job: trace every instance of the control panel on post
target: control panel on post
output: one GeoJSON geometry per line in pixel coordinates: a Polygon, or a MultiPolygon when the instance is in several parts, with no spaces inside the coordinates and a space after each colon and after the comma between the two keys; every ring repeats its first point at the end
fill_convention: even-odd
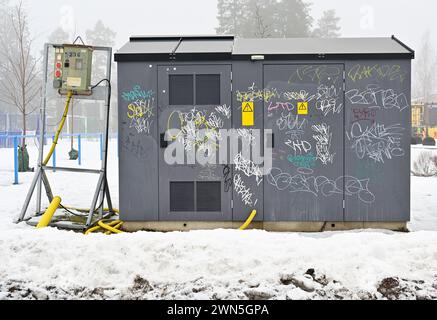
{"type": "Polygon", "coordinates": [[[55,59],[53,88],[58,89],[61,94],[65,94],[69,91],[74,91],[75,94],[91,94],[91,78],[92,64],[93,48],[88,46],[78,45],[64,45],[55,47],[55,59]]]}

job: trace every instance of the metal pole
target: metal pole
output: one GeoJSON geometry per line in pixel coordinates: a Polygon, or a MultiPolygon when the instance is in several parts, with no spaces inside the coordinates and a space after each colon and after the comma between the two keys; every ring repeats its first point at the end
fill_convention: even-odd
{"type": "MultiPolygon", "coordinates": [[[[43,80],[44,82],[42,92],[42,98],[41,96],[42,102],[40,112],[41,121],[40,134],[39,151],[38,166],[42,168],[44,157],[44,140],[46,128],[46,118],[47,92],[48,70],[48,66],[49,50],[51,46],[50,44],[45,44],[44,51],[44,61],[43,80]]],[[[37,182],[36,210],[37,214],[41,212],[41,198],[42,180],[39,178],[37,182]]]]}
{"type": "Polygon", "coordinates": [[[81,165],[81,148],[82,150],[81,145],[81,136],[79,133],[78,138],[78,164],[81,165]]]}
{"type": "MultiPolygon", "coordinates": [[[[104,175],[104,179],[101,187],[100,194],[100,198],[102,202],[102,206],[99,211],[99,216],[103,217],[103,206],[105,194],[105,189],[107,186],[107,179],[106,175],[107,165],[107,159],[109,128],[110,105],[111,95],[110,84],[111,80],[112,58],[112,48],[107,48],[107,73],[106,78],[109,83],[107,83],[107,97],[105,103],[106,108],[105,117],[105,130],[103,134],[104,144],[103,142],[102,159],[102,171],[104,175]]],[[[112,212],[112,207],[108,209],[112,212]]]]}
{"type": "Polygon", "coordinates": [[[103,158],[103,134],[101,134],[99,135],[100,147],[100,159],[102,162],[103,158]]]}
{"type": "MultiPolygon", "coordinates": [[[[54,169],[53,168],[53,172],[56,172],[56,147],[53,152],[52,159],[52,163],[53,163],[52,165],[54,169]]],[[[54,143],[55,140],[55,137],[53,135],[52,139],[54,143]]]]}
{"type": "Polygon", "coordinates": [[[18,138],[16,135],[14,138],[14,185],[18,185],[19,181],[18,180],[18,138]]]}

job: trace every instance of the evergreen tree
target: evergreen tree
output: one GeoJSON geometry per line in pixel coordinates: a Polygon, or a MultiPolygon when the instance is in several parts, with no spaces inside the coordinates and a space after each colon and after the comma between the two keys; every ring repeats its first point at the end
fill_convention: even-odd
{"type": "Polygon", "coordinates": [[[317,25],[313,32],[313,36],[319,38],[335,38],[340,36],[340,31],[341,29],[339,25],[340,18],[336,16],[336,11],[332,9],[324,11],[322,17],[318,20],[317,25]]]}
{"type": "Polygon", "coordinates": [[[310,3],[299,0],[282,0],[281,2],[277,2],[275,8],[275,15],[274,19],[275,23],[273,27],[276,31],[276,37],[282,37],[292,38],[295,37],[307,37],[311,35],[311,28],[313,20],[310,14],[310,3]]]}
{"type": "Polygon", "coordinates": [[[312,23],[312,19],[309,13],[310,4],[299,0],[284,0],[280,1],[274,0],[218,0],[218,16],[219,26],[216,30],[218,34],[233,34],[239,37],[253,38],[278,37],[302,37],[309,36],[312,23]]]}
{"type": "Polygon", "coordinates": [[[70,43],[71,39],[69,39],[69,34],[63,29],[64,28],[58,27],[49,35],[48,39],[49,43],[60,44],[70,43]]]}
{"type": "MultiPolygon", "coordinates": [[[[101,20],[98,20],[93,29],[86,31],[86,44],[94,46],[103,46],[114,47],[115,43],[116,32],[105,26],[101,20]]],[[[93,57],[93,66],[94,64],[93,77],[94,81],[99,81],[105,77],[104,72],[106,68],[106,62],[104,54],[101,54],[96,52],[93,57]]]]}
{"type": "MultiPolygon", "coordinates": [[[[86,31],[86,44],[93,46],[97,46],[114,47],[116,34],[113,30],[105,26],[101,20],[98,20],[93,29],[86,31]]],[[[106,77],[105,73],[107,64],[106,55],[105,53],[97,51],[93,53],[93,61],[92,84],[95,84],[106,77]]],[[[116,102],[117,98],[117,84],[115,64],[112,62],[111,83],[112,89],[110,122],[112,127],[116,128],[117,118],[116,102]]],[[[87,114],[90,115],[93,120],[91,126],[97,128],[93,130],[101,131],[103,127],[102,126],[103,113],[104,109],[100,108],[100,114],[92,113],[96,111],[87,110],[87,114]],[[96,117],[100,119],[99,121],[95,122],[96,117]]]]}

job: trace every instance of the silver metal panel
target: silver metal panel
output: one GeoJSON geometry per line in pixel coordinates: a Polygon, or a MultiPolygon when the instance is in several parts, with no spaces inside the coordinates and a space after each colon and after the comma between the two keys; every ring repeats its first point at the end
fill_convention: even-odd
{"type": "Polygon", "coordinates": [[[343,215],[343,123],[344,119],[343,98],[343,65],[323,65],[286,64],[282,65],[264,65],[264,110],[265,128],[273,129],[273,169],[264,182],[264,221],[343,221],[343,215]],[[298,114],[302,102],[308,106],[308,115],[298,114]]]}
{"type": "Polygon", "coordinates": [[[346,192],[358,192],[359,197],[346,197],[346,206],[345,217],[346,221],[408,221],[410,217],[410,172],[411,96],[411,65],[409,60],[396,61],[392,60],[379,61],[371,60],[369,61],[351,61],[346,63],[346,89],[345,100],[346,104],[345,145],[345,171],[347,176],[357,178],[346,185],[346,192]]]}
{"type": "Polygon", "coordinates": [[[152,53],[156,54],[165,53],[172,53],[178,44],[180,40],[176,39],[174,40],[161,40],[139,41],[129,42],[119,49],[116,54],[131,54],[152,53]]]}
{"type": "MultiPolygon", "coordinates": [[[[234,62],[233,67],[233,128],[241,130],[238,133],[244,143],[250,143],[252,149],[258,147],[250,135],[252,129],[260,129],[263,135],[264,121],[264,107],[263,102],[258,99],[251,99],[250,92],[262,90],[263,86],[263,67],[262,62],[234,62]],[[254,100],[254,111],[255,125],[251,127],[242,127],[242,112],[243,102],[254,100]]],[[[264,199],[263,195],[264,187],[263,181],[257,181],[256,177],[252,176],[248,176],[240,170],[235,170],[235,166],[231,166],[232,171],[227,177],[232,184],[237,178],[237,188],[233,189],[234,208],[233,213],[234,221],[245,221],[253,209],[257,210],[255,221],[263,221],[264,215],[264,199]]],[[[264,148],[264,140],[261,135],[260,144],[261,142],[261,156],[264,148]]],[[[240,143],[239,150],[240,152],[242,147],[240,143]]]]}
{"type": "Polygon", "coordinates": [[[183,40],[175,53],[231,53],[233,45],[234,40],[183,40]]]}
{"type": "Polygon", "coordinates": [[[236,38],[233,51],[233,55],[264,54],[343,54],[390,53],[408,53],[410,52],[396,41],[390,38],[347,38],[329,39],[307,38],[280,38],[258,39],[248,39],[236,38]]]}
{"type": "Polygon", "coordinates": [[[157,87],[156,83],[157,69],[155,64],[137,62],[135,63],[120,63],[118,69],[118,78],[120,79],[118,87],[118,115],[119,137],[119,165],[120,219],[127,221],[158,221],[158,153],[157,104],[156,97],[157,87]]]}
{"type": "MultiPolygon", "coordinates": [[[[188,119],[197,119],[195,129],[217,130],[209,121],[212,117],[219,120],[221,129],[231,129],[231,119],[215,109],[221,105],[231,106],[231,65],[172,65],[170,66],[160,66],[158,70],[158,102],[159,134],[163,134],[169,129],[180,129],[184,132],[188,132],[188,119]],[[169,75],[198,75],[200,74],[220,74],[220,105],[169,105],[169,75]],[[199,119],[197,115],[201,115],[199,119]]],[[[209,165],[203,166],[199,164],[191,165],[168,165],[164,158],[165,148],[159,148],[159,195],[154,199],[155,203],[159,200],[159,220],[164,221],[228,221],[232,220],[231,202],[232,198],[232,190],[226,190],[223,181],[223,175],[224,165],[209,165]],[[170,207],[170,182],[206,182],[220,182],[222,186],[221,191],[221,212],[182,211],[172,212],[170,207]]],[[[181,139],[190,139],[182,133],[173,144],[180,143],[181,139]]],[[[196,142],[196,147],[191,144],[186,149],[198,148],[202,144],[196,142]]]]}

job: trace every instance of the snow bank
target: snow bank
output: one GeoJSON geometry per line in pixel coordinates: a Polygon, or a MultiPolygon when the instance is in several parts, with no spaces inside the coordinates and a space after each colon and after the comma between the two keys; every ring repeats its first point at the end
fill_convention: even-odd
{"type": "MultiPolygon", "coordinates": [[[[85,235],[48,228],[37,230],[24,224],[16,225],[10,222],[18,214],[33,174],[20,174],[21,185],[11,186],[13,176],[8,159],[0,169],[0,298],[51,299],[125,298],[156,299],[315,299],[324,298],[335,299],[416,298],[437,299],[437,178],[412,178],[412,233],[398,233],[374,230],[346,232],[328,232],[317,234],[287,233],[270,233],[263,231],[248,231],[226,230],[161,233],[142,232],[109,236],[99,234],[85,235]]],[[[49,173],[56,194],[60,194],[66,203],[85,207],[91,200],[90,190],[94,189],[96,177],[89,175],[58,173],[49,173]]],[[[113,141],[109,169],[109,181],[115,204],[118,204],[116,148],[113,141]]],[[[85,144],[84,167],[98,167],[98,141],[85,144]]],[[[69,164],[66,153],[68,149],[64,142],[64,152],[58,150],[58,165],[69,164]]],[[[10,159],[5,156],[5,149],[0,149],[0,157],[10,159]]]]}

